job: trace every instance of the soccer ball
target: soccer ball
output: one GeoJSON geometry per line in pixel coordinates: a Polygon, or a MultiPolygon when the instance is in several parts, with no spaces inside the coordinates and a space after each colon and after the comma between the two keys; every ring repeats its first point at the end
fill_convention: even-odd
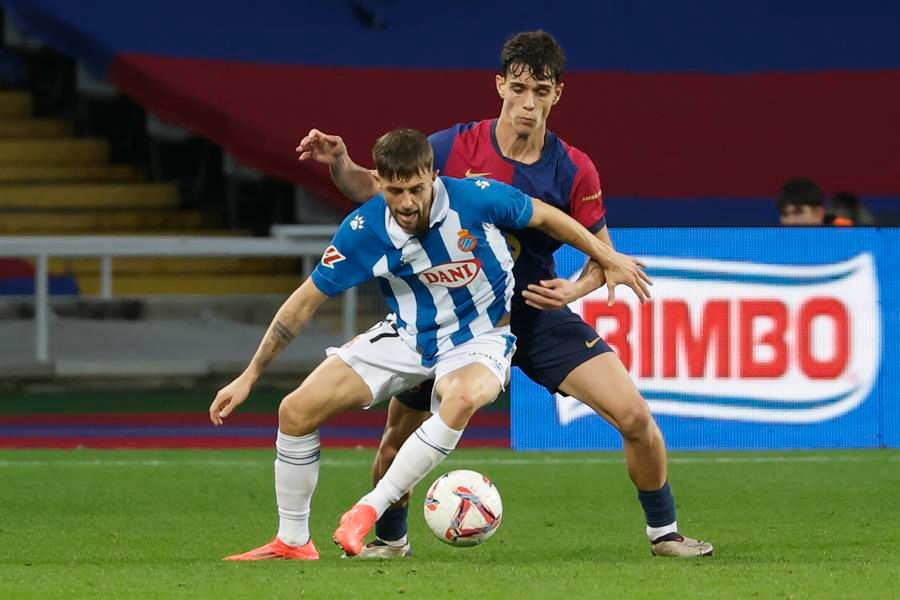
{"type": "Polygon", "coordinates": [[[434,534],[442,541],[448,544],[462,547],[478,545],[490,538],[500,526],[503,511],[501,498],[498,490],[485,475],[469,470],[456,470],[445,474],[435,480],[426,494],[424,502],[424,516],[426,522],[434,534]]]}

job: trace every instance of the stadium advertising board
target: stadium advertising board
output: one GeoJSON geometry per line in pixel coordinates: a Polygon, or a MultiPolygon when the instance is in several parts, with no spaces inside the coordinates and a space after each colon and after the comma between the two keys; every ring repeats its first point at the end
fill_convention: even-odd
{"type": "MultiPolygon", "coordinates": [[[[651,408],[672,449],[763,449],[900,446],[900,376],[900,284],[900,229],[742,229],[624,229],[613,232],[619,250],[643,258],[654,281],[652,302],[642,306],[629,290],[621,290],[616,305],[607,307],[605,288],[572,304],[571,308],[599,330],[625,364],[651,408]]],[[[620,436],[589,408],[562,393],[552,396],[515,369],[512,382],[512,444],[517,450],[620,449],[620,436]]],[[[565,247],[556,254],[560,276],[576,277],[584,261],[582,254],[565,247]]]]}

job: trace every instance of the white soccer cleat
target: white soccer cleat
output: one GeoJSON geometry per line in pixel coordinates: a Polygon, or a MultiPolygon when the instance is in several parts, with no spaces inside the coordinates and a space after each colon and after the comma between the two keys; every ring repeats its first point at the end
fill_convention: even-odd
{"type": "Polygon", "coordinates": [[[376,538],[376,540],[366,545],[362,550],[355,558],[360,559],[391,559],[408,557],[412,555],[410,543],[408,541],[402,545],[391,545],[381,540],[376,538]]]}
{"type": "Polygon", "coordinates": [[[651,543],[651,553],[656,556],[694,557],[703,556],[713,556],[714,552],[714,548],[710,543],[683,536],[678,533],[671,533],[657,539],[651,543]]]}

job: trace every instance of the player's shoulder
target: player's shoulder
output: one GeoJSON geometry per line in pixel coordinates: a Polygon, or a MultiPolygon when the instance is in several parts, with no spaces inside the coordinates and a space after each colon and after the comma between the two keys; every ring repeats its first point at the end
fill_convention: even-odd
{"type": "Polygon", "coordinates": [[[593,161],[587,153],[559,137],[554,135],[555,142],[558,146],[558,151],[560,159],[570,161],[579,173],[584,172],[589,173],[598,171],[593,161]]]}
{"type": "Polygon", "coordinates": [[[511,200],[523,196],[522,192],[512,186],[496,180],[481,177],[457,178],[441,176],[449,198],[449,206],[459,212],[478,218],[484,218],[492,212],[498,204],[503,204],[511,200]]]}
{"type": "Polygon", "coordinates": [[[489,119],[480,121],[461,122],[444,129],[436,131],[429,136],[429,139],[436,138],[440,138],[455,137],[462,134],[468,135],[481,133],[484,128],[486,123],[490,123],[489,119]]]}
{"type": "Polygon", "coordinates": [[[447,176],[440,176],[440,178],[446,188],[451,201],[467,201],[472,200],[476,201],[487,196],[492,196],[502,192],[504,193],[510,190],[516,191],[516,189],[508,184],[492,179],[484,177],[477,177],[459,178],[447,176]]]}
{"type": "Polygon", "coordinates": [[[386,204],[383,197],[380,193],[361,205],[347,215],[339,226],[338,233],[344,236],[358,237],[361,241],[365,240],[366,244],[372,245],[373,237],[379,240],[383,240],[387,238],[385,226],[385,216],[386,204]]]}

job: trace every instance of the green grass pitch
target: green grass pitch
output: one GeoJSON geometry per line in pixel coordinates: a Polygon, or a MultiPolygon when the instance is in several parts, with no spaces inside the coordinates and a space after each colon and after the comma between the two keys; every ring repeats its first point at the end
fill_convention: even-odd
{"type": "Polygon", "coordinates": [[[545,454],[482,450],[456,451],[433,475],[455,468],[471,468],[488,474],[502,492],[505,508],[503,524],[493,539],[480,547],[458,549],[441,544],[424,526],[421,503],[424,484],[417,490],[410,516],[414,557],[390,562],[343,560],[329,538],[341,513],[366,490],[372,451],[326,450],[312,516],[313,537],[323,557],[317,562],[224,563],[221,557],[268,542],[276,530],[271,451],[0,451],[0,598],[105,597],[485,598],[898,598],[900,570],[900,452],[883,450],[803,453],[673,454],[669,470],[683,532],[715,542],[718,554],[712,558],[679,560],[651,557],[643,531],[642,515],[619,454],[545,454]]]}

